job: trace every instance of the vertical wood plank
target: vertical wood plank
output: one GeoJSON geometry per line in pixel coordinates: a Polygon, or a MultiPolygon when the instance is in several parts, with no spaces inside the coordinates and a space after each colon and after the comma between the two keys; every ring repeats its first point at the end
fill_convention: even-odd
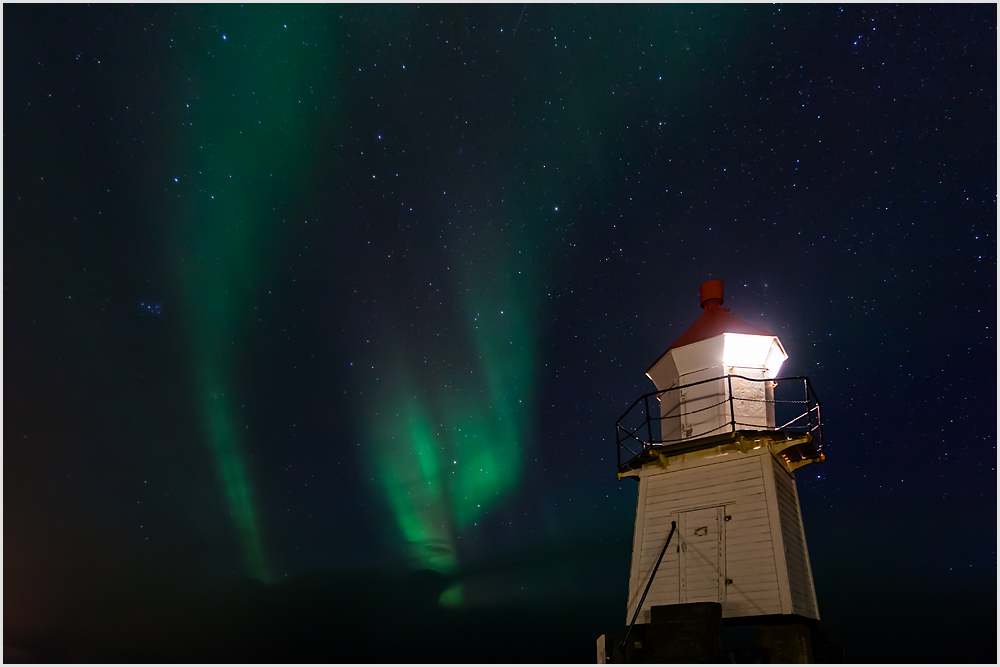
{"type": "MultiPolygon", "coordinates": [[[[782,614],[791,614],[793,609],[789,584],[785,550],[781,530],[781,517],[776,488],[774,464],[764,464],[762,468],[765,496],[768,508],[771,542],[774,555],[775,569],[777,578],[778,590],[782,614]]],[[[768,454],[768,459],[774,458],[768,454]]]]}

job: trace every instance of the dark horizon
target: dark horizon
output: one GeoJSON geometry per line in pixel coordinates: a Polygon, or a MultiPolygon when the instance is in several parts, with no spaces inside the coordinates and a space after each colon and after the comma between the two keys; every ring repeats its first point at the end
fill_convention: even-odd
{"type": "MultiPolygon", "coordinates": [[[[5,622],[5,662],[213,663],[217,662],[450,663],[594,663],[596,638],[602,634],[625,634],[622,595],[579,596],[541,601],[532,605],[506,605],[453,609],[435,603],[445,583],[439,574],[429,570],[404,574],[373,570],[356,570],[333,573],[306,573],[272,585],[252,579],[230,579],[210,585],[170,588],[149,582],[128,590],[117,580],[115,593],[97,592],[87,600],[75,600],[74,610],[42,625],[27,628],[14,619],[5,622]]],[[[848,663],[984,663],[990,656],[989,637],[995,629],[988,589],[974,587],[921,594],[906,586],[879,591],[903,602],[889,614],[881,605],[861,606],[839,600],[822,608],[821,627],[842,650],[848,663]],[[930,623],[949,641],[940,644],[926,643],[923,633],[930,623]],[[947,610],[947,615],[929,615],[931,609],[947,610]]]]}
{"type": "Polygon", "coordinates": [[[631,402],[654,387],[642,373],[700,314],[698,288],[721,279],[732,314],[777,334],[789,356],[781,375],[807,375],[823,405],[826,462],[799,468],[796,478],[822,624],[843,646],[849,662],[996,662],[996,7],[983,5],[333,5],[4,5],[4,661],[592,662],[598,635],[624,630],[637,484],[616,478],[614,424],[631,402]]]}

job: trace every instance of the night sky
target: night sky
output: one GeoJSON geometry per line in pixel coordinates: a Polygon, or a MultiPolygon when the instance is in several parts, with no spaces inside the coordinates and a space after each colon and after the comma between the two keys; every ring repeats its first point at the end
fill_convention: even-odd
{"type": "Polygon", "coordinates": [[[996,662],[997,522],[996,5],[710,5],[72,6],[4,4],[4,402],[4,639],[6,660],[593,662],[597,635],[623,630],[637,483],[616,478],[614,422],[638,396],[655,388],[642,373],[699,315],[698,285],[721,278],[732,313],[775,332],[790,356],[781,373],[809,376],[823,406],[827,461],[796,472],[822,622],[854,661],[996,662]]]}

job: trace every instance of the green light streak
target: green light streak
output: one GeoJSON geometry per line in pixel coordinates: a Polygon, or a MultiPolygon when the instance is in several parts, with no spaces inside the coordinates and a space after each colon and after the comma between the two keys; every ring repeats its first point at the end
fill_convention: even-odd
{"type": "Polygon", "coordinates": [[[208,440],[216,459],[229,505],[233,514],[244,550],[246,569],[251,576],[265,581],[269,579],[259,530],[254,511],[246,469],[240,454],[240,443],[232,423],[233,415],[222,394],[212,392],[210,388],[222,386],[216,381],[208,380],[204,386],[203,406],[204,416],[208,426],[208,440]]]}
{"type": "MultiPolygon", "coordinates": [[[[374,435],[378,442],[385,443],[385,457],[379,457],[379,481],[389,503],[413,564],[416,568],[429,568],[447,575],[454,572],[457,564],[454,524],[449,509],[442,442],[442,438],[429,419],[429,411],[412,395],[408,398],[397,396],[399,411],[392,419],[381,421],[374,435]]],[[[442,596],[441,603],[452,605],[461,603],[461,591],[455,586],[442,596]]]]}
{"type": "MultiPolygon", "coordinates": [[[[459,535],[479,522],[486,513],[503,503],[522,480],[521,457],[523,433],[530,415],[535,381],[534,322],[525,300],[530,277],[517,274],[514,259],[495,250],[471,261],[462,278],[459,299],[464,331],[451,335],[444,344],[449,352],[433,366],[403,361],[393,368],[386,383],[375,387],[378,406],[392,406],[391,415],[378,417],[370,434],[379,449],[378,478],[415,566],[449,574],[457,568],[459,535]]],[[[461,604],[461,590],[457,585],[441,596],[442,604],[461,604]]]]}
{"type": "Polygon", "coordinates": [[[516,487],[521,477],[521,437],[533,387],[533,329],[522,305],[514,296],[504,278],[492,278],[494,298],[477,299],[486,291],[478,288],[478,284],[487,272],[473,278],[466,309],[475,348],[485,380],[485,401],[470,407],[473,411],[468,419],[457,422],[463,433],[473,437],[457,438],[457,429],[453,432],[455,451],[467,461],[465,474],[460,475],[453,496],[457,522],[461,525],[472,523],[497,503],[506,492],[516,487]],[[502,279],[501,289],[497,295],[494,283],[502,279]],[[471,305],[476,299],[482,303],[478,307],[471,305]]]}
{"type": "Polygon", "coordinates": [[[180,143],[185,146],[189,173],[182,173],[188,197],[180,202],[180,279],[187,301],[196,386],[204,437],[212,454],[243,551],[247,574],[265,581],[270,578],[260,525],[254,507],[252,486],[232,395],[234,366],[253,362],[235,356],[236,343],[259,295],[264,251],[280,215],[274,212],[273,200],[286,197],[288,188],[308,167],[313,145],[308,139],[311,118],[301,102],[327,81],[316,55],[302,48],[303,42],[317,42],[320,26],[316,16],[302,16],[302,8],[297,8],[294,19],[275,14],[275,8],[195,7],[197,25],[211,25],[213,29],[198,33],[181,85],[188,99],[179,100],[192,115],[180,143]],[[289,177],[279,183],[274,180],[275,165],[282,165],[280,175],[289,177]],[[291,39],[288,25],[296,29],[296,39],[291,39]]]}
{"type": "Polygon", "coordinates": [[[501,238],[488,238],[484,245],[491,249],[474,258],[464,269],[461,282],[469,287],[461,293],[468,328],[484,382],[480,392],[487,397],[452,414],[471,416],[455,425],[474,437],[456,438],[454,442],[458,455],[466,460],[467,466],[458,477],[453,499],[458,524],[464,526],[473,523],[502,500],[521,481],[522,437],[531,414],[535,377],[535,325],[527,298],[533,285],[533,275],[526,266],[517,271],[518,263],[501,238]]]}

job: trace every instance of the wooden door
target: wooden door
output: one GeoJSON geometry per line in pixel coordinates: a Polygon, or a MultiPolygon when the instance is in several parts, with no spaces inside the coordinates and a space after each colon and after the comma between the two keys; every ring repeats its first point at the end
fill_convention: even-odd
{"type": "Polygon", "coordinates": [[[725,596],[724,510],[721,506],[684,512],[680,513],[679,528],[680,535],[679,552],[679,597],[681,603],[704,602],[724,602],[725,596]]]}

